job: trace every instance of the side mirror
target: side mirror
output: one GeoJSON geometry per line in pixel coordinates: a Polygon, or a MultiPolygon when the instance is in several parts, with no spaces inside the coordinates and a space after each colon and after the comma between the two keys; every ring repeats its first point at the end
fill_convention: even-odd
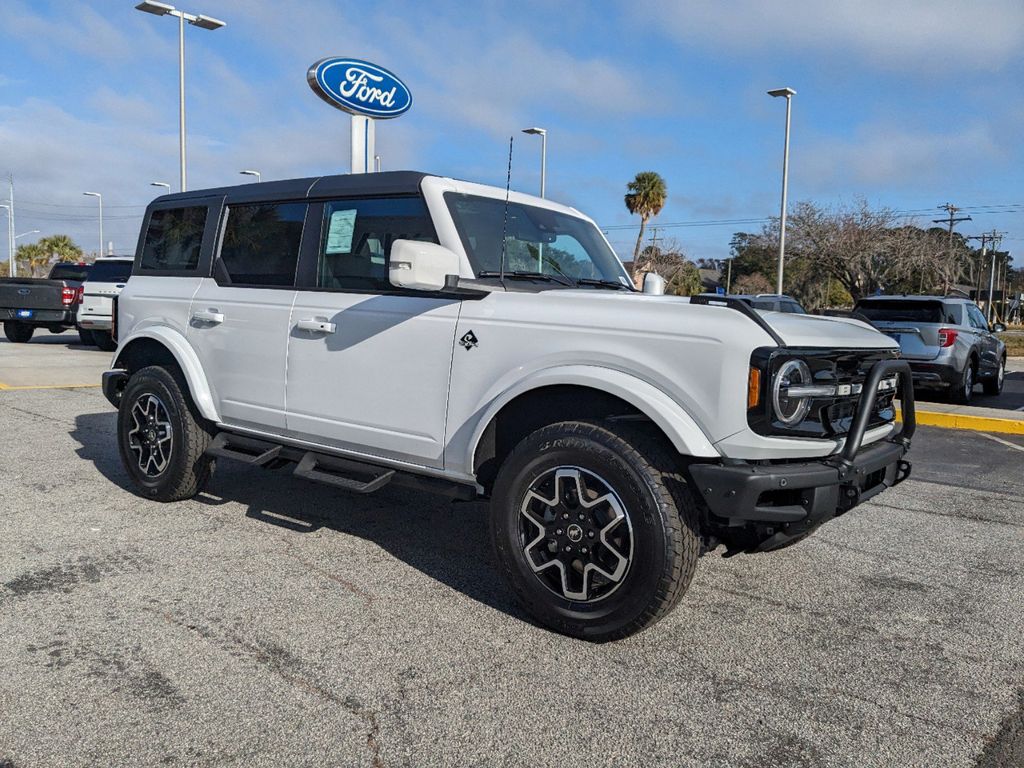
{"type": "Polygon", "coordinates": [[[1006,331],[1006,327],[1003,323],[997,322],[993,326],[992,330],[996,333],[1002,333],[1006,331]]]}
{"type": "Polygon", "coordinates": [[[642,284],[642,293],[652,295],[664,295],[666,282],[661,276],[653,272],[647,272],[644,276],[642,284]]]}
{"type": "Polygon", "coordinates": [[[394,287],[423,291],[439,291],[445,288],[447,275],[460,273],[460,260],[458,255],[449,249],[434,243],[409,240],[395,240],[392,245],[390,254],[389,277],[390,282],[394,287]]]}

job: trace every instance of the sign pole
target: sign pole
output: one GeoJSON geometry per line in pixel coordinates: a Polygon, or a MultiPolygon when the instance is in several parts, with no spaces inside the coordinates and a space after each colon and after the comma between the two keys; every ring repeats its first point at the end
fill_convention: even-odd
{"type": "Polygon", "coordinates": [[[369,173],[374,171],[375,141],[375,119],[366,116],[353,114],[351,118],[351,173],[369,173]]]}

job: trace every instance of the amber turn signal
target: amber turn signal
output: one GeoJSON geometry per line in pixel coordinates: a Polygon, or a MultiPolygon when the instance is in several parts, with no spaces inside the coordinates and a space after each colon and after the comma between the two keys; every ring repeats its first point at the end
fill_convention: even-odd
{"type": "Polygon", "coordinates": [[[748,410],[755,407],[760,404],[761,382],[761,372],[759,368],[751,366],[749,370],[748,383],[748,389],[747,398],[748,410]]]}

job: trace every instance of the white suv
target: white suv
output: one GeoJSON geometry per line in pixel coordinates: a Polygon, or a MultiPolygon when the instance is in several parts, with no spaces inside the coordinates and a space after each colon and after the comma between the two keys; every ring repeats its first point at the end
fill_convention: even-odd
{"type": "Polygon", "coordinates": [[[638,293],[594,222],[570,207],[506,190],[419,173],[397,172],[284,181],[163,196],[147,210],[131,280],[118,301],[118,351],[102,385],[117,408],[121,460],[142,495],[167,502],[192,497],[207,481],[218,457],[272,467],[291,466],[296,475],[364,494],[390,483],[439,490],[460,498],[490,498],[490,528],[499,568],[533,616],[558,631],[598,641],[624,637],[663,617],[686,591],[700,554],[724,546],[726,554],[779,549],[906,477],[914,416],[909,370],[894,341],[859,321],[755,311],[739,300],[661,296],[653,276],[638,293]],[[894,425],[897,387],[902,395],[902,427],[894,425]]]}
{"type": "Polygon", "coordinates": [[[103,257],[97,259],[92,265],[82,287],[75,319],[81,342],[85,345],[94,345],[105,351],[112,351],[117,347],[111,335],[113,299],[118,296],[130,277],[134,260],[132,257],[103,257]]]}

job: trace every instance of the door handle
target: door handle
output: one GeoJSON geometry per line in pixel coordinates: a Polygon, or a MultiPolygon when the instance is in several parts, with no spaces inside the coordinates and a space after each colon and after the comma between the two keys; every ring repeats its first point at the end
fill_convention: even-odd
{"type": "Polygon", "coordinates": [[[192,319],[200,322],[214,324],[219,324],[223,322],[225,318],[224,314],[220,313],[213,309],[210,309],[206,311],[197,311],[192,314],[192,319]]]}
{"type": "Polygon", "coordinates": [[[315,319],[306,319],[297,321],[296,328],[302,330],[321,333],[332,334],[336,332],[336,324],[332,322],[323,321],[315,319]]]}

